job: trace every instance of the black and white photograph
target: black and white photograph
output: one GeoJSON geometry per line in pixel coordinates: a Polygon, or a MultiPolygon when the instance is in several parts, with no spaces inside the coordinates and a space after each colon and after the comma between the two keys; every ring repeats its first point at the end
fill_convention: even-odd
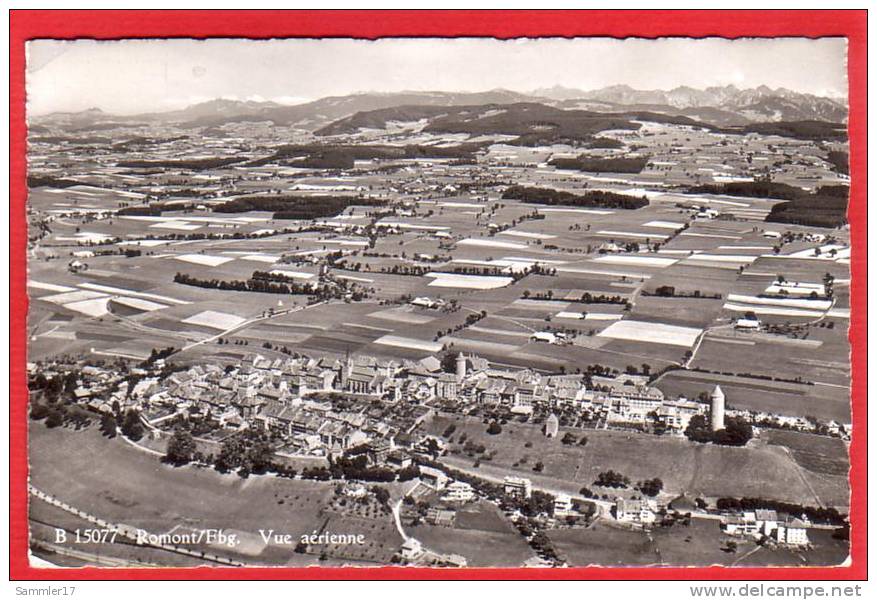
{"type": "Polygon", "coordinates": [[[568,567],[839,567],[850,562],[851,278],[848,44],[846,37],[698,38],[324,38],[290,39],[33,39],[26,44],[27,196],[27,417],[29,562],[36,568],[297,567],[563,568],[568,567]]]}

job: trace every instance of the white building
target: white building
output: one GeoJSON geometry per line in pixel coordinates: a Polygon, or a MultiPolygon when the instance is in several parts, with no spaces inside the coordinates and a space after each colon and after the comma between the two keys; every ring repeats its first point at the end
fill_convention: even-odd
{"type": "Polygon", "coordinates": [[[472,486],[467,483],[460,481],[454,481],[446,487],[445,495],[443,496],[443,500],[451,502],[466,502],[470,501],[474,498],[475,494],[472,486]]]}
{"type": "Polygon", "coordinates": [[[443,471],[429,466],[420,466],[420,478],[423,483],[437,491],[446,488],[448,481],[448,477],[443,471]]]}
{"type": "Polygon", "coordinates": [[[554,516],[559,517],[567,516],[575,513],[572,500],[570,496],[563,494],[561,494],[555,497],[553,507],[553,512],[554,516]]]}
{"type": "Polygon", "coordinates": [[[504,477],[504,492],[506,495],[522,499],[529,499],[532,494],[532,485],[530,479],[510,476],[504,477]]]}
{"type": "Polygon", "coordinates": [[[735,329],[747,331],[758,331],[761,327],[761,323],[759,319],[753,319],[741,318],[736,320],[734,325],[735,329]]]}
{"type": "Polygon", "coordinates": [[[795,519],[790,522],[780,524],[775,528],[774,537],[778,543],[793,546],[806,546],[810,544],[806,529],[800,520],[795,519]]]}
{"type": "Polygon", "coordinates": [[[557,337],[554,333],[544,331],[540,332],[535,332],[530,336],[530,341],[547,343],[551,344],[555,344],[557,341],[557,337]]]}
{"type": "Polygon", "coordinates": [[[655,506],[653,502],[641,499],[636,500],[619,498],[616,500],[615,513],[615,519],[620,522],[639,524],[650,524],[656,521],[655,506]]]}
{"type": "Polygon", "coordinates": [[[403,559],[411,561],[417,560],[423,556],[425,552],[420,542],[414,538],[409,538],[401,545],[400,553],[403,559]]]}

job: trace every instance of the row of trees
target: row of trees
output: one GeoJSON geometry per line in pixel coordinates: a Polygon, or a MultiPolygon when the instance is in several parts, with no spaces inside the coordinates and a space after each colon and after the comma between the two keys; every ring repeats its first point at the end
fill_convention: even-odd
{"type": "Polygon", "coordinates": [[[735,512],[748,511],[760,509],[774,510],[781,513],[797,517],[805,517],[814,522],[841,525],[845,524],[846,516],[833,507],[815,507],[755,497],[748,497],[738,498],[724,497],[717,500],[716,504],[717,510],[735,512]]]}
{"type": "Polygon", "coordinates": [[[720,445],[743,446],[753,437],[752,425],[745,419],[741,417],[725,417],[724,428],[713,432],[706,417],[702,415],[694,415],[684,433],[690,440],[700,443],[711,443],[720,445]]]}
{"type": "Polygon", "coordinates": [[[515,185],[508,188],[503,194],[502,199],[513,199],[536,204],[619,209],[636,209],[649,205],[648,199],[644,197],[637,197],[605,191],[593,190],[587,191],[581,195],[549,188],[540,188],[515,185]]]}
{"type": "Polygon", "coordinates": [[[575,158],[558,158],[551,160],[548,164],[557,168],[588,172],[607,173],[640,173],[648,163],[648,157],[636,157],[632,158],[618,157],[590,157],[586,155],[581,155],[575,158]]]}

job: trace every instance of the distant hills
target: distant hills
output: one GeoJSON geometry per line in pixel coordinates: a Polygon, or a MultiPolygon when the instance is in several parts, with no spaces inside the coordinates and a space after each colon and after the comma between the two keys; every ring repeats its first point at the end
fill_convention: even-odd
{"type": "Polygon", "coordinates": [[[181,110],[119,117],[110,115],[95,108],[76,113],[56,113],[32,119],[32,123],[38,126],[54,125],[70,130],[74,128],[101,128],[109,123],[119,126],[145,121],[174,123],[186,128],[220,126],[228,123],[243,122],[271,121],[278,125],[299,127],[303,129],[314,130],[340,119],[362,111],[369,111],[405,105],[435,106],[474,105],[497,103],[508,103],[532,100],[530,96],[504,90],[496,90],[487,92],[469,93],[439,92],[360,93],[343,96],[326,97],[315,101],[296,105],[283,105],[273,102],[260,102],[217,99],[193,105],[181,110]]]}
{"type": "Polygon", "coordinates": [[[783,121],[816,120],[832,122],[847,122],[847,108],[845,104],[834,99],[796,92],[783,88],[774,89],[764,86],[747,89],[739,89],[732,85],[699,89],[683,86],[668,90],[637,90],[625,85],[618,85],[590,91],[585,91],[559,87],[535,90],[533,94],[559,101],[561,106],[567,108],[579,107],[577,101],[603,104],[608,109],[631,108],[671,113],[703,118],[711,115],[714,125],[733,125],[759,121],[783,121]]]}
{"type": "Polygon", "coordinates": [[[30,119],[33,133],[46,133],[54,127],[69,132],[96,131],[154,123],[173,124],[183,128],[216,127],[231,123],[269,121],[281,126],[292,126],[325,134],[331,131],[342,132],[354,124],[363,127],[380,127],[388,120],[408,121],[439,116],[440,112],[429,108],[456,107],[454,112],[471,107],[528,104],[542,106],[542,111],[556,119],[568,120],[571,116],[562,113],[578,111],[579,117],[597,113],[651,113],[684,118],[718,127],[743,126],[755,123],[774,123],[796,121],[846,122],[847,108],[845,104],[833,99],[763,86],[751,89],[739,89],[733,86],[699,89],[680,87],[669,90],[637,90],[625,85],[618,85],[587,91],[557,86],[533,91],[527,94],[505,90],[494,90],[483,92],[440,92],[361,93],[329,97],[297,105],[285,105],[277,103],[218,99],[193,105],[181,110],[125,116],[111,115],[95,108],[73,113],[55,113],[30,119]]]}
{"type": "Polygon", "coordinates": [[[425,121],[424,131],[435,133],[467,133],[475,136],[495,134],[517,135],[513,143],[521,145],[536,145],[556,143],[579,143],[591,141],[598,132],[610,129],[622,129],[635,130],[641,126],[634,120],[642,120],[698,126],[709,126],[686,117],[640,112],[608,113],[580,110],[566,110],[534,102],[521,102],[510,104],[492,104],[444,107],[424,106],[403,106],[371,111],[360,112],[332,123],[313,133],[323,136],[355,133],[361,128],[384,128],[391,122],[425,121]]]}

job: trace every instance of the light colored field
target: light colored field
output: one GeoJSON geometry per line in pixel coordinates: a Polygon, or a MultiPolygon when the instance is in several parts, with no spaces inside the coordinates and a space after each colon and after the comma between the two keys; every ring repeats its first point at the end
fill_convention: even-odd
{"type": "Polygon", "coordinates": [[[709,238],[720,239],[737,240],[741,240],[742,236],[724,235],[720,234],[704,233],[685,231],[679,234],[680,236],[693,237],[709,238]]]}
{"type": "Polygon", "coordinates": [[[809,296],[813,292],[820,296],[825,295],[825,286],[821,284],[796,282],[786,282],[782,284],[775,282],[765,289],[765,293],[770,294],[778,294],[784,291],[791,295],[809,296]]]}
{"type": "Polygon", "coordinates": [[[269,273],[283,276],[306,280],[311,279],[316,276],[311,273],[297,271],[293,271],[281,269],[272,269],[269,273]]]}
{"type": "Polygon", "coordinates": [[[174,255],[175,259],[185,262],[198,265],[214,267],[222,265],[235,259],[228,257],[197,254],[174,255]]]}
{"type": "Polygon", "coordinates": [[[443,344],[435,342],[420,340],[392,335],[386,335],[377,339],[372,343],[390,346],[419,350],[436,353],[442,350],[443,344]]]}
{"type": "Polygon", "coordinates": [[[91,317],[99,317],[109,313],[108,312],[107,303],[109,299],[108,297],[100,297],[102,298],[97,298],[64,304],[65,308],[76,311],[91,317]]]}
{"type": "Polygon", "coordinates": [[[609,264],[658,267],[663,268],[674,264],[678,261],[675,259],[650,256],[626,255],[608,254],[594,259],[594,262],[609,264]]]}
{"type": "Polygon", "coordinates": [[[278,261],[280,257],[271,255],[261,254],[248,254],[240,257],[242,261],[243,260],[272,264],[278,261]]]}
{"type": "Polygon", "coordinates": [[[613,230],[602,230],[597,232],[597,234],[603,236],[649,239],[658,240],[658,241],[666,239],[668,235],[651,232],[629,232],[613,230]]]}
{"type": "Polygon", "coordinates": [[[150,225],[149,228],[157,228],[186,231],[194,231],[200,229],[202,225],[195,224],[184,221],[169,220],[167,221],[161,222],[150,225]]]}
{"type": "Polygon", "coordinates": [[[596,335],[614,339],[645,342],[687,347],[693,346],[698,336],[702,333],[702,329],[649,322],[628,320],[621,320],[612,324],[596,335]]]}
{"type": "Polygon", "coordinates": [[[324,239],[323,239],[312,240],[317,243],[324,244],[331,244],[344,246],[367,247],[368,243],[367,241],[353,240],[324,239]]]}
{"type": "Polygon", "coordinates": [[[535,310],[543,309],[556,310],[565,308],[570,304],[568,302],[557,300],[543,300],[523,299],[513,300],[512,305],[528,309],[537,309],[535,310]]]}
{"type": "Polygon", "coordinates": [[[138,298],[120,296],[113,298],[114,302],[139,310],[149,312],[161,309],[166,307],[166,305],[161,304],[138,298]]]}
{"type": "Polygon", "coordinates": [[[790,308],[798,308],[812,310],[819,310],[823,311],[831,308],[831,301],[825,300],[814,300],[799,298],[768,298],[755,296],[736,294],[729,294],[726,301],[730,302],[765,305],[772,306],[778,306],[790,308]]]}
{"type": "Polygon", "coordinates": [[[585,316],[585,320],[600,321],[614,321],[621,320],[624,316],[620,314],[602,313],[598,313],[588,312],[585,316]]]}
{"type": "Polygon", "coordinates": [[[453,259],[451,262],[455,264],[459,264],[495,267],[505,272],[520,272],[533,266],[538,262],[542,262],[534,259],[500,259],[488,260],[466,259],[453,259]]]}
{"type": "Polygon", "coordinates": [[[131,246],[154,247],[169,244],[172,240],[136,240],[132,241],[123,241],[118,244],[120,246],[131,246]]]}
{"type": "Polygon", "coordinates": [[[464,275],[451,273],[431,272],[426,274],[426,277],[430,277],[434,280],[428,285],[432,287],[461,288],[483,290],[495,289],[507,286],[514,281],[512,277],[490,276],[464,275]]]}
{"type": "Polygon", "coordinates": [[[43,297],[40,299],[46,301],[56,304],[63,305],[70,303],[99,298],[104,298],[108,295],[102,293],[86,290],[79,290],[43,297]]]}
{"type": "Polygon", "coordinates": [[[38,282],[38,281],[29,280],[27,283],[27,286],[35,289],[58,292],[70,292],[74,291],[74,288],[69,287],[55,284],[38,282]]]}
{"type": "Polygon", "coordinates": [[[414,324],[422,324],[430,322],[434,320],[432,316],[415,313],[408,307],[396,308],[378,311],[369,314],[368,316],[374,318],[396,322],[414,324]]]}
{"type": "Polygon", "coordinates": [[[135,291],[116,287],[90,283],[87,282],[79,284],[79,287],[90,290],[112,294],[120,294],[131,297],[137,297],[144,298],[161,302],[165,302],[182,305],[189,304],[189,302],[162,295],[135,291]]]}
{"type": "Polygon", "coordinates": [[[196,314],[182,321],[183,323],[202,326],[222,330],[230,329],[239,325],[246,321],[245,318],[230,314],[211,310],[207,310],[196,314]]]}
{"type": "Polygon", "coordinates": [[[505,235],[525,238],[534,239],[554,239],[558,237],[554,235],[540,233],[510,230],[500,232],[501,235],[505,235]]]}
{"type": "Polygon", "coordinates": [[[73,236],[58,236],[54,238],[58,241],[84,243],[101,243],[107,241],[112,240],[114,236],[92,232],[81,232],[76,234],[73,236]]]}
{"type": "Polygon", "coordinates": [[[684,259],[687,262],[707,262],[730,263],[749,263],[753,261],[757,258],[756,256],[740,255],[728,255],[714,254],[698,253],[684,259]]]}
{"type": "Polygon", "coordinates": [[[450,230],[450,227],[445,226],[427,225],[420,225],[394,221],[382,221],[378,224],[386,226],[416,231],[445,231],[450,230]]]}
{"type": "Polygon", "coordinates": [[[816,249],[812,248],[802,250],[786,255],[779,255],[789,258],[798,258],[816,260],[824,260],[831,261],[843,258],[849,259],[851,253],[849,247],[841,244],[830,244],[819,247],[819,254],[816,253],[816,249]],[[835,251],[833,257],[829,252],[835,251]]]}
{"type": "Polygon", "coordinates": [[[736,312],[755,312],[756,314],[782,316],[813,317],[822,317],[825,313],[821,311],[806,310],[802,309],[774,307],[761,305],[745,305],[730,303],[723,304],[723,309],[736,312]]]}
{"type": "Polygon", "coordinates": [[[527,245],[518,243],[497,241],[486,239],[481,239],[469,238],[457,242],[457,246],[485,247],[486,248],[511,249],[526,249],[527,245]]]}
{"type": "Polygon", "coordinates": [[[655,220],[643,224],[643,226],[650,227],[669,229],[675,230],[680,228],[684,226],[684,223],[671,222],[667,221],[655,220]]]}

